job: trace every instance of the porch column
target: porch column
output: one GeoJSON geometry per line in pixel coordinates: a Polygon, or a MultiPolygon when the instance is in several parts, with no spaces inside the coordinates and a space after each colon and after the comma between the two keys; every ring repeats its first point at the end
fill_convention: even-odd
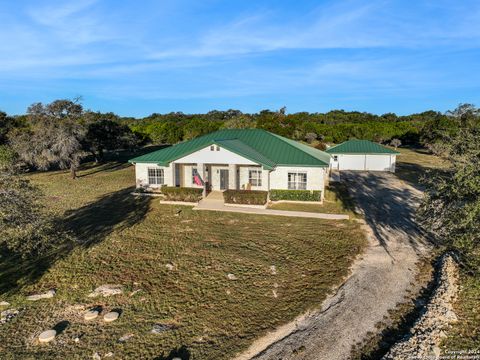
{"type": "Polygon", "coordinates": [[[172,183],[171,186],[176,187],[176,164],[173,162],[170,163],[171,171],[171,179],[172,183]]]}
{"type": "Polygon", "coordinates": [[[205,163],[197,163],[197,170],[202,180],[204,185],[203,186],[202,196],[204,199],[207,195],[206,186],[208,179],[206,179],[205,163]]]}
{"type": "Polygon", "coordinates": [[[229,175],[228,177],[229,181],[228,188],[231,189],[235,189],[236,191],[236,186],[237,180],[236,182],[237,172],[237,165],[235,164],[229,164],[229,175]]]}

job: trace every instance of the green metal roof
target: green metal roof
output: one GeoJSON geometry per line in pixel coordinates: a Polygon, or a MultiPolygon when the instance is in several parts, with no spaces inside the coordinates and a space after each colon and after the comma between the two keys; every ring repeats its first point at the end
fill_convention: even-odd
{"type": "Polygon", "coordinates": [[[338,145],[329,148],[325,151],[330,154],[401,154],[398,152],[393,150],[379,144],[366,140],[351,139],[338,145]]]}
{"type": "Polygon", "coordinates": [[[156,163],[162,166],[166,166],[171,162],[202,149],[210,145],[215,144],[246,158],[270,170],[279,165],[302,166],[325,167],[329,165],[330,155],[309,146],[271,133],[261,129],[226,129],[214,132],[150,153],[128,160],[132,163],[156,163]]]}

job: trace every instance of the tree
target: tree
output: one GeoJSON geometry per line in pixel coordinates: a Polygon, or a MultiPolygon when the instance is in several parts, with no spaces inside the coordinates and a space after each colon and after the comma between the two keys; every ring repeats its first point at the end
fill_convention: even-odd
{"type": "Polygon", "coordinates": [[[76,179],[76,172],[83,154],[82,143],[85,133],[85,127],[82,123],[83,109],[77,98],[76,100],[57,100],[49,104],[35,103],[28,108],[27,117],[29,127],[29,131],[18,132],[12,138],[11,142],[14,149],[25,162],[42,170],[50,169],[53,165],[63,169],[69,168],[73,179],[76,179]]]}
{"type": "Polygon", "coordinates": [[[459,105],[456,109],[447,111],[447,115],[457,120],[458,124],[461,128],[469,128],[478,126],[480,121],[480,110],[473,104],[464,103],[459,105]]]}
{"type": "Polygon", "coordinates": [[[390,145],[394,147],[396,149],[400,146],[401,146],[402,143],[400,139],[394,138],[393,138],[390,143],[390,145]]]}
{"type": "Polygon", "coordinates": [[[0,145],[5,144],[7,141],[8,134],[14,127],[18,125],[15,120],[14,118],[10,117],[4,112],[0,111],[0,145]]]}
{"type": "Polygon", "coordinates": [[[466,264],[477,270],[480,268],[480,216],[480,129],[463,129],[454,137],[450,140],[448,158],[451,164],[451,168],[441,172],[429,173],[424,180],[426,187],[426,194],[420,209],[420,217],[423,224],[443,241],[448,248],[458,251],[462,256],[466,264]]]}
{"type": "Polygon", "coordinates": [[[305,136],[306,141],[309,143],[311,143],[316,140],[318,136],[317,135],[316,133],[312,132],[308,132],[305,136]]]}
{"type": "Polygon", "coordinates": [[[11,173],[0,171],[0,248],[6,249],[23,257],[35,257],[43,254],[56,246],[65,240],[70,239],[69,235],[59,230],[49,216],[45,213],[40,201],[41,197],[40,191],[35,187],[31,185],[29,181],[11,173]]]}
{"type": "Polygon", "coordinates": [[[12,148],[6,145],[0,145],[0,172],[15,173],[19,167],[18,164],[17,154],[14,152],[12,148]]]}
{"type": "Polygon", "coordinates": [[[88,124],[86,133],[83,142],[85,150],[91,152],[94,157],[96,162],[103,160],[105,150],[125,149],[126,148],[130,149],[136,147],[138,143],[138,141],[136,137],[127,125],[121,125],[114,121],[106,119],[96,121],[88,124]]]}
{"type": "Polygon", "coordinates": [[[229,129],[237,129],[254,128],[256,127],[256,123],[254,119],[250,116],[249,115],[241,114],[242,115],[235,116],[224,122],[222,128],[229,129]]]}

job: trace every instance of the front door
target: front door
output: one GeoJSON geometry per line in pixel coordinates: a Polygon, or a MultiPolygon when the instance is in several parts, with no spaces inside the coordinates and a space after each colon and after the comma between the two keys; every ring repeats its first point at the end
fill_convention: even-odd
{"type": "Polygon", "coordinates": [[[220,169],[220,190],[224,190],[228,189],[228,181],[229,183],[228,174],[229,170],[227,169],[220,169]]]}

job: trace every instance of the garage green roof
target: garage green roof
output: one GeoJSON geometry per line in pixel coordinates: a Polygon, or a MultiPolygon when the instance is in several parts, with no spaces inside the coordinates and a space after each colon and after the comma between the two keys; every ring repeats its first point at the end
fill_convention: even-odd
{"type": "Polygon", "coordinates": [[[217,145],[246,158],[270,170],[278,166],[302,166],[325,167],[329,166],[330,155],[324,152],[306,145],[260,129],[226,129],[214,132],[165,148],[129,160],[130,163],[155,163],[161,166],[166,166],[171,162],[179,159],[213,144],[217,145]]]}
{"type": "Polygon", "coordinates": [[[330,154],[401,154],[398,152],[393,150],[379,144],[366,140],[351,139],[338,145],[329,148],[325,151],[330,154]]]}

